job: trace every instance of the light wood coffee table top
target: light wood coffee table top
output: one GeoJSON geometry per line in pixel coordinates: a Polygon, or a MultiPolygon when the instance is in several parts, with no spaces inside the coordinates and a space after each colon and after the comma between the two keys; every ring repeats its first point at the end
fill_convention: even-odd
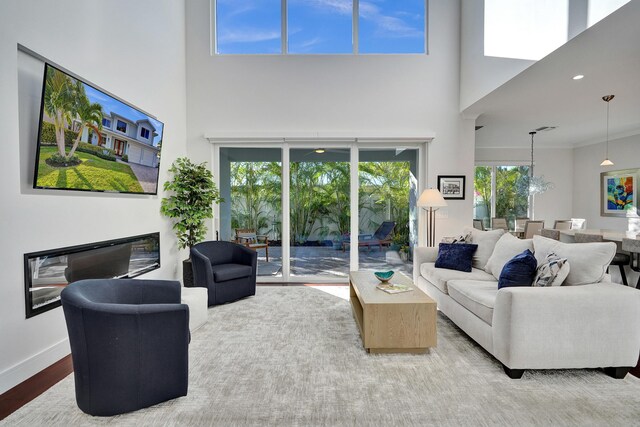
{"type": "Polygon", "coordinates": [[[407,285],[414,290],[407,292],[390,294],[376,288],[380,281],[374,276],[373,272],[359,271],[350,273],[350,299],[355,319],[362,338],[364,347],[371,352],[424,352],[427,348],[436,346],[437,339],[436,332],[436,302],[423,292],[407,277],[401,273],[396,273],[389,283],[407,285]]]}

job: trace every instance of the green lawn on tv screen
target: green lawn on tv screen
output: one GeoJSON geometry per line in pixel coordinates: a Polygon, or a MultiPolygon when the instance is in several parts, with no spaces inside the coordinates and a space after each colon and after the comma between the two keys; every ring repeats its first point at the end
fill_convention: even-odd
{"type": "Polygon", "coordinates": [[[37,186],[41,187],[124,192],[143,192],[141,185],[129,165],[112,161],[105,160],[91,154],[80,152],[74,153],[81,159],[82,163],[76,166],[68,167],[53,167],[47,164],[46,160],[57,152],[57,147],[41,146],[38,169],[37,186]]]}

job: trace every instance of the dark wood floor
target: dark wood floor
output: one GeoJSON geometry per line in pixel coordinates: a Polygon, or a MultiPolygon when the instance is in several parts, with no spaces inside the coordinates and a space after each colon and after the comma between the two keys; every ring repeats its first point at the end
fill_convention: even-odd
{"type": "Polygon", "coordinates": [[[4,393],[0,397],[0,421],[44,392],[71,373],[73,370],[71,354],[62,359],[4,393]]]}

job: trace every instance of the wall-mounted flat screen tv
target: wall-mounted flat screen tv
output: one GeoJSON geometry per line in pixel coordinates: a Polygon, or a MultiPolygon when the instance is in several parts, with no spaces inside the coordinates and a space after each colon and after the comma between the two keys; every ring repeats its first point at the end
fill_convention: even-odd
{"type": "Polygon", "coordinates": [[[46,62],[44,69],[43,87],[39,120],[38,143],[33,188],[145,194],[157,194],[159,166],[164,124],[156,119],[46,62]]]}

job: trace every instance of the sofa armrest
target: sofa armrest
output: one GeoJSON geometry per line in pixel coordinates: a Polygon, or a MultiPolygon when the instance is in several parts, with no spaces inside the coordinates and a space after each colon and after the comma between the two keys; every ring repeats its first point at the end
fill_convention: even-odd
{"type": "Polygon", "coordinates": [[[435,262],[437,258],[438,252],[438,247],[421,247],[415,246],[413,252],[413,279],[416,284],[417,279],[420,275],[420,266],[424,263],[431,262],[435,262]]]}
{"type": "Polygon", "coordinates": [[[635,367],[640,349],[640,292],[634,289],[615,284],[601,282],[596,284],[542,288],[536,287],[520,287],[504,288],[498,291],[494,308],[492,327],[494,356],[510,369],[548,369],[614,367],[635,367]]]}

